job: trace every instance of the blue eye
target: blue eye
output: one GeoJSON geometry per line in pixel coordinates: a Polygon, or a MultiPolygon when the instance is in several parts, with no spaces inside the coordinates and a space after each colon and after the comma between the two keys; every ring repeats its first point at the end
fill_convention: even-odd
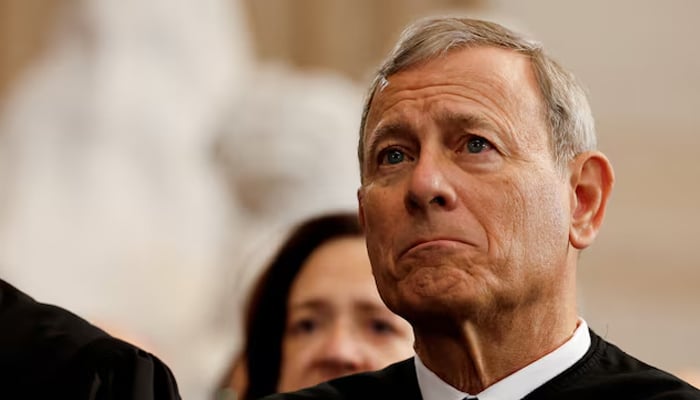
{"type": "Polygon", "coordinates": [[[479,153],[492,147],[490,142],[482,137],[477,136],[473,136],[468,139],[466,146],[469,153],[479,153]]]}
{"type": "Polygon", "coordinates": [[[385,152],[382,158],[382,162],[385,162],[389,164],[397,164],[403,162],[405,158],[405,154],[401,151],[397,149],[392,149],[386,152],[385,152]]]}

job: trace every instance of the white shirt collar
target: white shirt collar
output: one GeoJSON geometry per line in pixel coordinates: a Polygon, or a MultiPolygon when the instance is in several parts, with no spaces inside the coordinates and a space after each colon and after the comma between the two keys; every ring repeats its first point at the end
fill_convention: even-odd
{"type": "Polygon", "coordinates": [[[423,400],[457,400],[477,396],[479,400],[507,400],[520,399],[570,367],[583,357],[590,347],[591,339],[587,324],[583,319],[579,318],[579,325],[570,339],[558,348],[541,358],[490,386],[480,393],[474,394],[468,394],[460,391],[445,382],[425,366],[416,354],[415,359],[415,365],[418,383],[423,400]]]}

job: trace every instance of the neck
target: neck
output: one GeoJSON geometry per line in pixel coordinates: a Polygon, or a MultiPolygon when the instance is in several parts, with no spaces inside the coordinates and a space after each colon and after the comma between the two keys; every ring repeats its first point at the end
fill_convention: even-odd
{"type": "Polygon", "coordinates": [[[572,337],[577,325],[577,318],[575,302],[569,307],[556,307],[537,310],[515,310],[492,317],[487,321],[468,320],[450,324],[446,329],[436,330],[434,325],[424,329],[420,326],[415,327],[415,348],[423,363],[444,381],[463,392],[476,394],[495,383],[544,356],[559,347],[572,337]]]}

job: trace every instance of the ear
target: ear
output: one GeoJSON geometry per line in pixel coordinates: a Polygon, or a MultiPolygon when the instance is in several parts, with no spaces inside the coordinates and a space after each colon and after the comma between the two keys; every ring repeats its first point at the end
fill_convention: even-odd
{"type": "Polygon", "coordinates": [[[363,232],[365,229],[365,220],[363,202],[363,191],[361,186],[357,191],[358,209],[358,218],[361,228],[362,226],[363,232]]]}
{"type": "Polygon", "coordinates": [[[608,160],[602,153],[595,151],[581,153],[569,164],[571,191],[571,221],[569,237],[570,243],[577,249],[583,249],[591,245],[598,233],[603,221],[606,207],[614,184],[614,175],[612,167],[608,160]]]}

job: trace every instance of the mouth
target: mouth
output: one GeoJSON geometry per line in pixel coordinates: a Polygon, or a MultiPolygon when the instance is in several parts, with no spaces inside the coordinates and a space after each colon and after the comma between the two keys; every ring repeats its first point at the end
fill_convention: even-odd
{"type": "Polygon", "coordinates": [[[412,242],[400,251],[398,259],[413,252],[415,252],[433,247],[438,248],[453,248],[459,246],[467,245],[471,246],[472,244],[460,239],[444,237],[437,237],[439,238],[419,239],[412,242]]]}

